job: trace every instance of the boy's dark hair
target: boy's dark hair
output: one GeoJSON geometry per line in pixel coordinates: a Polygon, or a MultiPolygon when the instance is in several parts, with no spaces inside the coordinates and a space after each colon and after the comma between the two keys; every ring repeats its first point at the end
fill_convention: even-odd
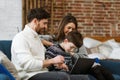
{"type": "Polygon", "coordinates": [[[28,22],[30,22],[35,18],[37,18],[38,20],[45,19],[51,18],[50,17],[50,15],[44,8],[40,7],[42,8],[37,8],[31,9],[28,13],[27,18],[28,22]]]}
{"type": "Polygon", "coordinates": [[[70,31],[66,37],[66,39],[69,39],[67,40],[71,42],[78,48],[80,48],[83,44],[83,38],[81,34],[77,31],[71,31],[71,33],[70,31]]]}

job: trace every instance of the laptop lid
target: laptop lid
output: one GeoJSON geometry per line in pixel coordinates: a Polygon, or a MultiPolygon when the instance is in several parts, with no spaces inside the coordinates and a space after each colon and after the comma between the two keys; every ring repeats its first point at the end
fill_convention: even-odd
{"type": "Polygon", "coordinates": [[[72,68],[70,72],[72,74],[84,74],[88,73],[88,72],[92,66],[95,60],[94,59],[86,58],[78,58],[72,68]]]}

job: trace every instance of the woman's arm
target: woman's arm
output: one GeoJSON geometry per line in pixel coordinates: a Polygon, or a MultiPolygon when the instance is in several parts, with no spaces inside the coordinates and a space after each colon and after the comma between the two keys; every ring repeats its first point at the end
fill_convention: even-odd
{"type": "Polygon", "coordinates": [[[42,41],[43,45],[49,47],[47,46],[52,46],[53,44],[53,43],[44,39],[40,40],[42,41]]]}

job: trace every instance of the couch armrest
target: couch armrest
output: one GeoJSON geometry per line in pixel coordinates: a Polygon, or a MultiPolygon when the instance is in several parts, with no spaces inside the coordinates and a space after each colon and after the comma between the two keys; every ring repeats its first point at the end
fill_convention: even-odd
{"type": "Polygon", "coordinates": [[[116,74],[120,75],[120,68],[119,70],[120,64],[120,60],[100,60],[100,64],[104,67],[110,71],[114,74],[116,74]]]}
{"type": "Polygon", "coordinates": [[[7,75],[0,73],[0,80],[10,80],[10,79],[7,75]]]}
{"type": "Polygon", "coordinates": [[[11,61],[11,45],[12,41],[10,40],[0,40],[0,49],[11,61]]]}

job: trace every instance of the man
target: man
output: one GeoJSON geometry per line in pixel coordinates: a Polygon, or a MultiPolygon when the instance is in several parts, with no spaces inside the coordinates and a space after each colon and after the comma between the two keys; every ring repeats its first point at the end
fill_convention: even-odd
{"type": "MultiPolygon", "coordinates": [[[[18,73],[21,78],[22,79],[26,80],[30,79],[28,80],[33,80],[31,77],[35,78],[34,77],[34,75],[36,79],[34,79],[35,80],[42,80],[42,78],[38,79],[40,78],[38,77],[43,77],[43,79],[44,79],[48,80],[45,78],[47,75],[48,74],[51,76],[49,76],[47,77],[49,78],[52,76],[51,75],[56,75],[56,73],[52,72],[49,74],[50,73],[44,73],[45,75],[45,77],[44,76],[39,76],[38,72],[39,73],[48,72],[47,71],[49,71],[45,68],[48,66],[52,64],[59,63],[63,63],[64,61],[64,57],[60,56],[58,56],[54,58],[47,60],[46,61],[44,57],[45,49],[39,37],[39,34],[44,31],[47,27],[48,22],[48,18],[50,17],[49,13],[42,8],[37,8],[39,9],[32,9],[28,14],[27,18],[29,23],[26,25],[25,26],[24,30],[19,33],[15,36],[13,40],[11,49],[12,55],[12,61],[18,71],[18,73]]],[[[57,76],[61,76],[60,79],[61,80],[68,80],[66,74],[57,73],[59,74],[57,76]]],[[[57,80],[56,76],[53,76],[52,77],[51,79],[55,79],[57,80]]],[[[41,75],[43,74],[39,74],[41,75]]]]}
{"type": "MultiPolygon", "coordinates": [[[[47,29],[49,15],[49,13],[42,8],[37,8],[35,9],[31,9],[27,16],[28,22],[30,22],[26,25],[25,26],[24,30],[17,34],[14,38],[12,42],[11,52],[12,54],[12,61],[18,71],[18,73],[22,80],[72,80],[72,79],[74,76],[70,79],[70,77],[67,73],[63,72],[48,72],[47,67],[51,65],[58,64],[63,64],[64,62],[64,57],[60,55],[50,59],[45,60],[45,49],[39,37],[39,33],[40,34],[45,30],[43,29],[47,29]]],[[[64,69],[66,68],[67,70],[67,66],[64,66],[62,68],[64,67],[64,69]]],[[[81,78],[79,78],[79,80],[83,79],[81,78]]],[[[85,80],[86,80],[87,77],[85,77],[85,80]]]]}

